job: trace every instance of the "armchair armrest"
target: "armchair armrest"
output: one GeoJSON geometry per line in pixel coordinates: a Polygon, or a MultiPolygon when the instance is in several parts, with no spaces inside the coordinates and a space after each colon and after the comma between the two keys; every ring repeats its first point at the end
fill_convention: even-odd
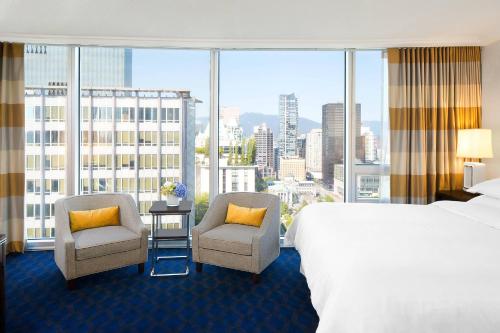
{"type": "Polygon", "coordinates": [[[144,224],[141,219],[135,202],[131,195],[120,195],[120,206],[121,224],[126,227],[130,230],[139,235],[145,234],[149,235],[149,231],[144,224]]]}
{"type": "Polygon", "coordinates": [[[210,206],[200,223],[192,229],[194,233],[195,232],[201,234],[210,230],[220,225],[224,224],[225,219],[227,211],[228,201],[218,197],[210,206]]]}
{"type": "Polygon", "coordinates": [[[56,263],[67,280],[72,279],[76,274],[76,269],[75,265],[76,259],[75,246],[75,242],[70,229],[69,220],[69,213],[65,204],[65,199],[56,200],[55,207],[55,244],[54,255],[56,263]]]}
{"type": "Polygon", "coordinates": [[[259,273],[269,265],[280,253],[280,247],[279,243],[280,239],[279,231],[280,225],[280,221],[279,200],[277,200],[268,206],[268,210],[259,231],[252,237],[252,271],[258,273],[259,273]]]}
{"type": "Polygon", "coordinates": [[[192,251],[193,261],[199,262],[199,251],[198,253],[199,236],[204,233],[220,225],[224,224],[225,218],[227,212],[227,208],[228,202],[223,196],[218,196],[214,201],[209,207],[202,220],[198,225],[192,228],[192,251]]]}

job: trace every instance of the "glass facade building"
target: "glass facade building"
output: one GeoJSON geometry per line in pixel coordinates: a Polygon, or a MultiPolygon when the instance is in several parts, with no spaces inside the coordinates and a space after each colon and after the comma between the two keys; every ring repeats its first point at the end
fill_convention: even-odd
{"type": "MultiPolygon", "coordinates": [[[[80,53],[81,61],[80,65],[81,71],[80,84],[82,88],[95,87],[132,87],[132,50],[121,48],[81,48],[80,53]],[[106,58],[106,62],[101,60],[106,58]]],[[[67,85],[67,75],[69,48],[65,46],[27,44],[25,47],[25,85],[28,87],[49,86],[63,86],[67,85]]]]}

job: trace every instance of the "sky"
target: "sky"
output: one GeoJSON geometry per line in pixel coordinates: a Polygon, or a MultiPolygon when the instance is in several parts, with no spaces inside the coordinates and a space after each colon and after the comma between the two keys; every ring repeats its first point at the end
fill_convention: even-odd
{"type": "MultiPolygon", "coordinates": [[[[219,102],[221,106],[239,106],[241,114],[251,112],[270,114],[278,114],[279,95],[295,93],[299,100],[299,115],[321,123],[321,112],[323,103],[343,102],[344,94],[344,51],[221,51],[220,60],[220,93],[219,102]]],[[[205,50],[177,50],[133,49],[133,87],[155,88],[189,89],[193,95],[204,102],[197,105],[197,117],[207,117],[209,113],[209,104],[210,52],[205,50]]],[[[372,120],[380,120],[382,105],[383,62],[380,51],[358,51],[356,55],[356,101],[361,104],[363,121],[372,120]]]]}

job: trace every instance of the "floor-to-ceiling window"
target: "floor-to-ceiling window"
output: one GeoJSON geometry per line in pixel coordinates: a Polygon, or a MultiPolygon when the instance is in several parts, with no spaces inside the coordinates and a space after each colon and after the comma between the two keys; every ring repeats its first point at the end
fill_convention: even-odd
{"type": "Polygon", "coordinates": [[[379,50],[371,51],[355,51],[354,69],[355,87],[354,91],[356,104],[352,116],[354,128],[353,130],[355,146],[354,155],[351,160],[352,168],[351,186],[353,190],[352,201],[362,202],[383,202],[389,200],[389,144],[387,93],[387,60],[385,51],[379,50]]]}
{"type": "Polygon", "coordinates": [[[28,238],[39,238],[54,237],[54,202],[65,195],[65,157],[66,119],[68,107],[67,91],[68,81],[68,56],[69,48],[64,46],[50,46],[34,44],[25,45],[25,112],[26,116],[25,131],[25,165],[26,169],[25,220],[26,234],[28,238]]]}
{"type": "MultiPolygon", "coordinates": [[[[52,237],[54,233],[54,201],[67,194],[110,192],[131,193],[145,222],[149,225],[148,211],[152,201],[160,199],[159,187],[166,181],[183,181],[188,187],[189,198],[195,201],[194,222],[199,223],[208,207],[210,191],[214,185],[220,193],[243,191],[263,191],[278,195],[282,201],[281,210],[282,234],[286,231],[296,213],[306,205],[321,201],[360,201],[379,202],[388,199],[387,65],[384,51],[234,50],[181,50],[91,47],[71,47],[28,44],[26,48],[26,229],[28,238],[52,237]],[[218,117],[210,118],[210,108],[215,95],[218,102],[218,117]],[[216,128],[218,147],[212,147],[211,126],[216,128]],[[218,162],[218,170],[211,168],[209,161],[211,151],[218,162]],[[68,156],[68,142],[77,144],[79,149],[73,150],[74,156],[68,156]],[[67,124],[77,118],[79,132],[67,124]],[[219,56],[216,70],[210,54],[219,56]],[[217,84],[217,90],[210,87],[211,80],[217,84]]],[[[180,219],[164,219],[165,228],[178,228],[180,219]]]]}
{"type": "Polygon", "coordinates": [[[344,94],[345,68],[344,51],[222,51],[220,55],[219,107],[219,192],[251,191],[266,192],[278,195],[281,200],[281,230],[283,234],[293,221],[293,216],[305,206],[317,201],[344,201],[343,180],[344,170],[344,94]]]}

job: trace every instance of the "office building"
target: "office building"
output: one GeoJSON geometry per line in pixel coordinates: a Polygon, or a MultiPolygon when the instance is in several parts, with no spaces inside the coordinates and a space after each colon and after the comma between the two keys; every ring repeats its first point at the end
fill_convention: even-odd
{"type": "Polygon", "coordinates": [[[279,96],[279,138],[278,142],[280,151],[280,156],[285,157],[295,156],[297,153],[298,117],[298,100],[294,93],[287,95],[283,94],[279,96]]]}
{"type": "MultiPolygon", "coordinates": [[[[123,48],[83,47],[80,50],[80,65],[81,71],[80,86],[83,88],[98,87],[96,88],[110,87],[115,88],[132,86],[132,49],[123,48]],[[105,63],[101,59],[106,59],[105,63]]],[[[25,87],[53,85],[56,86],[66,86],[68,75],[67,70],[70,59],[69,48],[64,46],[29,44],[25,46],[25,87]]]]}
{"type": "MultiPolygon", "coordinates": [[[[182,181],[188,186],[188,198],[194,197],[194,136],[190,137],[184,133],[194,133],[194,119],[196,99],[191,96],[189,91],[149,89],[114,88],[110,89],[82,89],[81,94],[81,104],[80,193],[115,192],[130,193],[138,204],[140,215],[146,215],[153,201],[160,199],[159,187],[167,181],[182,181]]],[[[65,113],[67,94],[66,87],[34,87],[25,90],[25,107],[27,111],[26,128],[26,186],[27,190],[25,220],[28,237],[54,236],[54,202],[64,196],[66,181],[65,113]],[[41,132],[41,118],[43,122],[44,133],[41,132]],[[42,146],[48,147],[42,153],[42,146]]]]}
{"type": "Polygon", "coordinates": [[[306,150],[305,148],[306,171],[314,175],[315,178],[322,178],[321,174],[322,170],[322,129],[312,129],[306,136],[306,150]]]}
{"type": "Polygon", "coordinates": [[[364,157],[364,162],[372,163],[378,160],[377,151],[377,138],[370,128],[362,125],[361,130],[361,138],[363,139],[364,157]]]}
{"type": "MultiPolygon", "coordinates": [[[[218,171],[219,175],[218,179],[219,187],[219,193],[240,192],[255,192],[255,177],[257,166],[241,166],[227,165],[227,159],[221,159],[219,162],[219,169],[218,171]]],[[[199,190],[202,193],[209,193],[210,165],[201,165],[200,167],[199,190]]]]}
{"type": "Polygon", "coordinates": [[[295,180],[300,181],[304,181],[306,176],[305,171],[305,159],[300,158],[296,156],[292,157],[280,157],[280,161],[279,178],[281,181],[287,177],[291,177],[295,180]]]}
{"type": "Polygon", "coordinates": [[[306,153],[306,134],[302,134],[298,136],[297,141],[297,156],[305,159],[306,153]]]}
{"type": "MultiPolygon", "coordinates": [[[[334,180],[334,164],[342,164],[344,161],[344,103],[329,103],[322,106],[322,156],[329,157],[322,160],[322,169],[323,181],[326,186],[332,188],[334,180]]],[[[362,143],[360,139],[361,117],[361,104],[356,104],[354,119],[354,128],[356,140],[355,149],[356,147],[356,155],[365,154],[362,150],[362,143]]]]}
{"type": "Polygon", "coordinates": [[[273,133],[271,129],[264,124],[262,124],[255,128],[254,129],[254,134],[256,149],[255,158],[255,162],[262,177],[268,177],[273,175],[274,167],[274,161],[273,138],[273,133]]]}

